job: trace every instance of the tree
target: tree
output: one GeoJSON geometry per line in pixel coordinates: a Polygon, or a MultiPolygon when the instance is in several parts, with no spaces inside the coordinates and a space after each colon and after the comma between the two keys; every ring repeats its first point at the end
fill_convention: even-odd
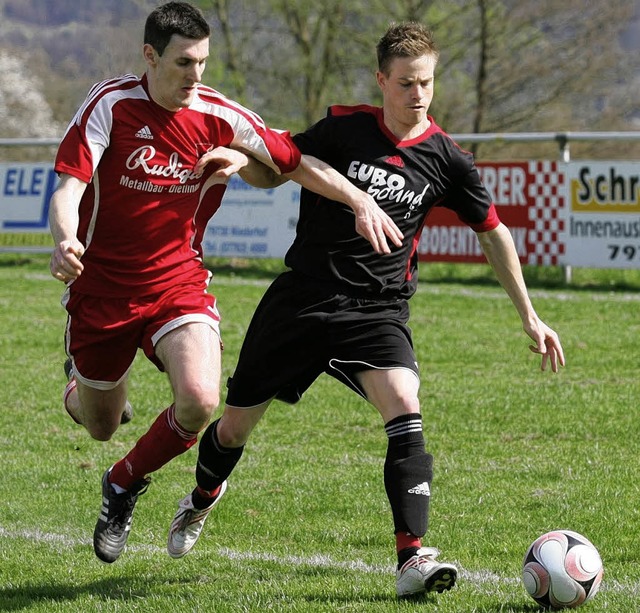
{"type": "MultiPolygon", "coordinates": [[[[64,126],[54,120],[51,109],[42,93],[42,85],[37,78],[29,74],[26,61],[15,55],[10,55],[7,51],[0,50],[0,138],[19,138],[32,137],[36,138],[57,137],[62,133],[64,126]]],[[[13,149],[10,156],[13,160],[41,159],[50,153],[40,148],[30,148],[18,151],[13,149]]],[[[3,150],[3,158],[9,157],[8,150],[3,150]]]]}
{"type": "MultiPolygon", "coordinates": [[[[605,3],[588,0],[450,0],[444,3],[431,0],[325,0],[194,0],[203,10],[212,27],[211,53],[204,82],[257,111],[272,125],[297,131],[320,119],[329,103],[381,102],[374,77],[376,67],[375,44],[391,21],[418,20],[431,26],[441,49],[431,113],[449,133],[475,132],[633,130],[640,119],[637,102],[640,97],[640,54],[637,48],[623,48],[621,44],[634,4],[640,6],[640,0],[609,0],[605,3]]],[[[67,122],[91,83],[119,71],[139,72],[144,69],[139,60],[141,17],[157,4],[152,0],[113,0],[107,5],[111,14],[108,24],[87,22],[90,11],[82,11],[84,22],[40,26],[34,31],[32,8],[45,0],[6,0],[0,7],[10,7],[16,16],[22,15],[19,29],[2,14],[7,26],[0,33],[0,49],[10,41],[13,48],[28,47],[33,54],[44,53],[34,65],[47,92],[47,99],[56,119],[67,122]]],[[[529,155],[540,151],[531,145],[506,147],[483,145],[476,150],[484,156],[529,155]]],[[[46,0],[47,12],[61,22],[70,17],[70,0],[46,0]]],[[[579,149],[600,157],[617,153],[620,145],[581,145],[579,149]]],[[[548,145],[543,155],[556,155],[555,145],[548,145]]],[[[88,7],[100,0],[87,0],[88,7]]],[[[625,152],[635,151],[633,144],[625,152]]]]}

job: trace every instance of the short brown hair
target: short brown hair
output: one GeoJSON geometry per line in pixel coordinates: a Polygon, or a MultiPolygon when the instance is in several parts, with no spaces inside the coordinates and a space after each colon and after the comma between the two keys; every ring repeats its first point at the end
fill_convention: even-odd
{"type": "Polygon", "coordinates": [[[423,24],[416,22],[405,22],[397,24],[392,24],[376,46],[379,71],[388,74],[389,66],[392,60],[397,57],[419,57],[425,55],[432,55],[437,62],[439,52],[431,32],[423,24]]]}
{"type": "Polygon", "coordinates": [[[200,9],[186,2],[172,1],[158,7],[150,13],[145,23],[144,38],[144,43],[149,44],[155,49],[159,56],[163,54],[171,38],[175,34],[191,40],[202,40],[210,37],[210,28],[200,9]]]}

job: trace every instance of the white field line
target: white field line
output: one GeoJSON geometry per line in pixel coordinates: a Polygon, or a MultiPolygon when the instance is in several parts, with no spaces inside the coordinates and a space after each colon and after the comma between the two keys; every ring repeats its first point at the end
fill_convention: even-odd
{"type": "MultiPolygon", "coordinates": [[[[222,547],[215,551],[215,555],[234,561],[243,561],[272,562],[290,566],[323,568],[352,571],[368,574],[392,574],[396,570],[391,565],[371,565],[359,560],[347,561],[337,561],[325,555],[301,556],[242,551],[222,547]]],[[[64,547],[91,546],[92,540],[76,538],[67,535],[43,532],[39,530],[8,530],[0,525],[0,538],[8,540],[27,540],[32,542],[64,547]]],[[[454,561],[459,570],[459,577],[475,585],[520,585],[520,577],[505,577],[489,571],[471,571],[463,569],[454,561]]],[[[627,582],[605,578],[600,591],[616,592],[640,597],[640,582],[627,582]]],[[[129,553],[156,554],[166,554],[165,548],[154,545],[134,545],[126,547],[129,553]]]]}

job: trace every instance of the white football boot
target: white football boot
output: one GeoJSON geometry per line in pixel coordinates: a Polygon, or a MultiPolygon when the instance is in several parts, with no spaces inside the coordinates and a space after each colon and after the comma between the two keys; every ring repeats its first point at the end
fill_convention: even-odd
{"type": "Polygon", "coordinates": [[[434,591],[439,593],[449,590],[454,586],[457,576],[457,568],[451,564],[437,562],[436,559],[439,554],[439,550],[432,547],[423,547],[397,570],[396,577],[396,586],[398,597],[404,597],[415,596],[420,594],[434,591]]]}
{"type": "Polygon", "coordinates": [[[180,558],[187,554],[193,547],[196,543],[200,535],[206,520],[210,512],[223,496],[227,488],[227,481],[223,481],[220,491],[210,506],[202,510],[194,508],[191,493],[179,502],[179,508],[171,524],[168,538],[167,549],[170,556],[174,558],[180,558]]]}

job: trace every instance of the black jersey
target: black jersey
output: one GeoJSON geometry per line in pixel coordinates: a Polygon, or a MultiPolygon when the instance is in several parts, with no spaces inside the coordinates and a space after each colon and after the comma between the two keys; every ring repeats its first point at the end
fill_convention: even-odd
{"type": "Polygon", "coordinates": [[[392,218],[404,235],[403,246],[398,248],[390,242],[391,254],[377,255],[368,241],[356,233],[354,214],[350,208],[302,188],[296,237],[285,258],[285,263],[293,270],[340,287],[347,293],[374,298],[409,298],[417,287],[417,246],[428,212],[435,206],[444,206],[454,211],[462,221],[478,231],[492,230],[499,222],[490,198],[481,181],[471,153],[463,150],[431,120],[429,129],[418,138],[401,142],[384,126],[382,108],[362,105],[355,107],[334,106],[330,108],[327,116],[303,133],[296,135],[294,141],[303,153],[311,155],[329,164],[374,198],[380,207],[392,218]]]}

